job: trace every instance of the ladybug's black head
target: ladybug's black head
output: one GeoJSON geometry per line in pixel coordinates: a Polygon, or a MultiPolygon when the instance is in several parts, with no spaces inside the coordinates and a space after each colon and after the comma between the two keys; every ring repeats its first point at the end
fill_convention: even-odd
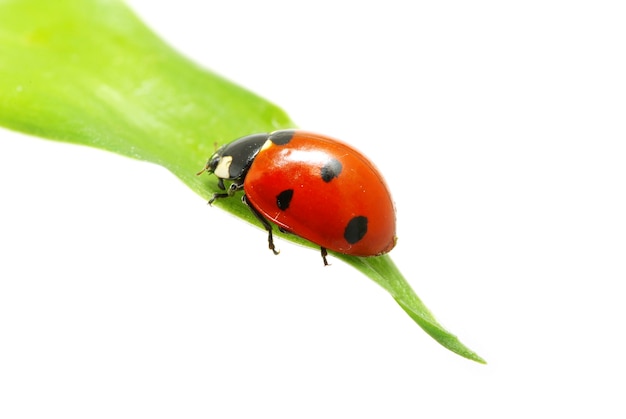
{"type": "Polygon", "coordinates": [[[214,173],[220,162],[222,158],[225,146],[222,146],[210,157],[205,166],[202,170],[197,173],[197,176],[205,172],[209,174],[214,173]]]}
{"type": "Polygon", "coordinates": [[[215,172],[217,168],[222,160],[224,156],[224,154],[223,154],[225,146],[222,146],[211,156],[207,162],[205,170],[210,174],[215,172]]]}
{"type": "Polygon", "coordinates": [[[254,159],[268,138],[268,134],[256,134],[243,137],[219,148],[211,157],[206,164],[205,168],[198,173],[208,172],[209,174],[214,173],[218,178],[232,180],[244,178],[254,159]]]}

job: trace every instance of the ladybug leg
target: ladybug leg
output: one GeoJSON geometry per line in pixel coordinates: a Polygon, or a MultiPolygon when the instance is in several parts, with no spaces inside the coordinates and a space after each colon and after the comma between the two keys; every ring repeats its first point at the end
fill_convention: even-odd
{"type": "Polygon", "coordinates": [[[248,201],[245,194],[242,197],[242,201],[249,207],[251,211],[260,222],[268,233],[268,246],[270,250],[275,254],[273,255],[278,255],[280,252],[276,250],[274,245],[273,238],[272,227],[268,220],[248,201]]]}
{"type": "MultiPolygon", "coordinates": [[[[227,191],[223,193],[215,193],[212,198],[207,202],[210,206],[215,200],[223,198],[232,197],[238,190],[243,189],[243,183],[231,183],[227,191]]],[[[218,182],[218,187],[223,190],[226,190],[225,185],[224,187],[223,179],[220,178],[218,182]]]]}
{"type": "Polygon", "coordinates": [[[327,261],[326,257],[328,254],[327,249],[324,247],[320,247],[321,251],[321,255],[323,260],[324,266],[328,266],[329,264],[327,261]]]}

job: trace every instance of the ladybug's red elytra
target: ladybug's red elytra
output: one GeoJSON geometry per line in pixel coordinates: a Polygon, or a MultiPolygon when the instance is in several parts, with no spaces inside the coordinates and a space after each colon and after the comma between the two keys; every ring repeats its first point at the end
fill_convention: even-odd
{"type": "Polygon", "coordinates": [[[395,208],[387,186],[381,174],[371,162],[361,153],[345,143],[323,135],[300,130],[280,130],[269,134],[265,133],[245,136],[219,148],[211,157],[199,174],[206,172],[214,174],[218,179],[218,187],[226,192],[213,194],[209,204],[220,198],[232,197],[236,191],[243,189],[244,193],[242,199],[268,232],[269,248],[277,255],[273,241],[271,220],[282,231],[297,235],[320,246],[324,265],[329,265],[326,258],[327,249],[340,253],[364,257],[382,255],[392,250],[396,242],[395,208]],[[224,180],[232,181],[227,189],[224,180]]]}

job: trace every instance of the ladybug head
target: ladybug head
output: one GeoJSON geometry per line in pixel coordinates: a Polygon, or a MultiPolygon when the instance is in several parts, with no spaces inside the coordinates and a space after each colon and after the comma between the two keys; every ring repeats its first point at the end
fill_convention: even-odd
{"type": "Polygon", "coordinates": [[[224,146],[222,146],[210,157],[205,166],[202,170],[197,173],[197,176],[205,172],[211,174],[215,172],[223,157],[224,146]]]}
{"type": "Polygon", "coordinates": [[[198,174],[205,172],[216,175],[219,179],[228,179],[232,180],[244,178],[254,159],[268,139],[268,134],[255,134],[249,136],[243,137],[221,147],[210,157],[205,166],[198,174]]]}

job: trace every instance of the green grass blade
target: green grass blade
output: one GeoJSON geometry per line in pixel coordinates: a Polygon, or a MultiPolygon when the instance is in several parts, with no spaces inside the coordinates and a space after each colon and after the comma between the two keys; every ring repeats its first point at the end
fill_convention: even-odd
{"type": "MultiPolygon", "coordinates": [[[[96,147],[164,166],[206,200],[217,190],[215,180],[195,175],[215,147],[247,134],[296,126],[283,111],[271,103],[211,72],[201,68],[172,49],[150,31],[122,2],[115,0],[0,0],[0,125],[42,137],[96,147]]],[[[381,285],[426,332],[451,351],[478,362],[485,362],[438,324],[432,315],[415,294],[389,257],[363,258],[336,255],[381,285]]],[[[219,201],[219,206],[247,221],[256,224],[252,216],[238,199],[219,201]]],[[[294,236],[284,236],[289,240],[307,244],[294,236]]]]}
{"type": "Polygon", "coordinates": [[[482,363],[486,363],[484,359],[461,343],[458,338],[443,328],[415,293],[392,260],[389,255],[373,258],[356,258],[344,255],[334,255],[362,272],[388,291],[396,301],[404,310],[421,328],[442,345],[452,351],[466,358],[482,363]]]}
{"type": "Polygon", "coordinates": [[[196,191],[206,197],[210,194],[204,182],[194,175],[213,151],[215,145],[252,132],[269,131],[294,125],[282,110],[267,101],[212,73],[200,68],[163,43],[120,1],[56,1],[18,0],[0,2],[0,93],[0,124],[18,130],[45,137],[93,146],[165,166],[196,191]]]}

